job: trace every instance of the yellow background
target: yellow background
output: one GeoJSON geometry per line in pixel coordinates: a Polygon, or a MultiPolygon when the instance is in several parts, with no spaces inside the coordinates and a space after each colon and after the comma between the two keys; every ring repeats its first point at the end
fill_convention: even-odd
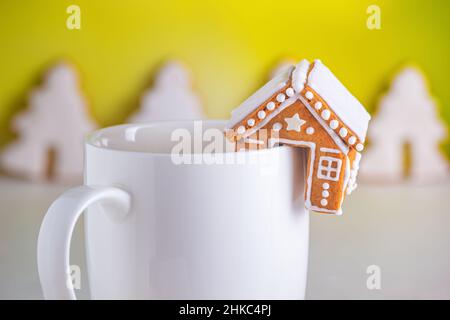
{"type": "MultiPolygon", "coordinates": [[[[362,0],[334,1],[263,0],[255,1],[161,1],[132,0],[122,1],[2,0],[0,4],[0,146],[13,138],[8,124],[16,112],[26,107],[28,90],[38,84],[45,69],[60,59],[67,59],[76,64],[80,73],[83,91],[88,98],[92,115],[101,127],[122,122],[138,107],[139,97],[150,84],[156,70],[166,59],[175,58],[186,63],[193,72],[195,85],[204,103],[208,117],[225,118],[234,107],[265,82],[272,67],[281,60],[287,58],[319,58],[324,61],[369,110],[373,111],[380,93],[384,91],[395,70],[408,61],[417,63],[428,76],[433,94],[440,103],[440,115],[450,124],[450,92],[448,79],[450,50],[450,1],[362,0]],[[66,29],[66,7],[75,3],[81,7],[81,30],[66,29]],[[369,30],[366,26],[367,6],[375,4],[381,7],[381,30],[369,30]]],[[[450,155],[450,143],[443,146],[450,155]]]]}

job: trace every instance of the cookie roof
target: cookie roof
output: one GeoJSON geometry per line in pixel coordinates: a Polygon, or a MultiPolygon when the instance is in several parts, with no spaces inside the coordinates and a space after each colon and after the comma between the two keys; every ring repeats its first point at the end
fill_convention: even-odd
{"type": "Polygon", "coordinates": [[[291,74],[294,69],[294,66],[291,66],[284,71],[280,74],[276,76],[268,82],[262,87],[247,99],[239,106],[231,112],[231,118],[228,123],[227,127],[231,128],[236,124],[244,119],[247,115],[281,89],[286,85],[290,78],[291,74]]]}
{"type": "Polygon", "coordinates": [[[244,119],[250,113],[272,96],[283,88],[291,80],[292,86],[296,92],[300,92],[306,85],[313,89],[330,107],[335,114],[349,129],[353,131],[360,141],[364,142],[370,116],[362,105],[320,60],[315,60],[310,71],[310,63],[306,60],[302,60],[298,65],[289,67],[282,73],[271,80],[246,100],[237,108],[231,114],[231,118],[228,124],[229,129],[244,119]]]}
{"type": "Polygon", "coordinates": [[[307,85],[309,86],[320,95],[323,100],[325,100],[330,107],[341,120],[347,126],[353,131],[362,142],[364,142],[370,118],[369,114],[362,105],[346,88],[334,75],[320,60],[316,60],[311,71],[309,73],[307,80],[307,85]]]}

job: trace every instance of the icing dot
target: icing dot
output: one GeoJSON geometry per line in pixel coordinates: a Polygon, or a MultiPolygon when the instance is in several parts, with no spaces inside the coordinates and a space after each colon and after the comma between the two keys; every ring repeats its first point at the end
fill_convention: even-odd
{"type": "Polygon", "coordinates": [[[253,119],[248,119],[247,123],[250,127],[254,126],[255,122],[255,120],[253,119]]]}
{"type": "Polygon", "coordinates": [[[326,206],[328,203],[329,202],[325,199],[322,199],[320,203],[321,203],[322,206],[326,206]]]}
{"type": "Polygon", "coordinates": [[[352,136],[348,139],[348,143],[351,145],[353,145],[356,141],[356,137],[352,136]]]}
{"type": "Polygon", "coordinates": [[[339,135],[343,138],[347,136],[348,132],[346,128],[341,128],[339,132],[339,135]]]}
{"type": "Polygon", "coordinates": [[[286,91],[286,95],[289,97],[292,97],[294,94],[294,89],[290,87],[290,89],[289,87],[286,91]]]}
{"type": "Polygon", "coordinates": [[[306,133],[309,135],[310,135],[314,134],[314,130],[315,131],[313,127],[309,127],[306,129],[306,133]]]}
{"type": "Polygon", "coordinates": [[[246,132],[244,131],[246,131],[244,126],[239,126],[237,130],[238,135],[239,134],[242,134],[246,132]]]}
{"type": "Polygon", "coordinates": [[[283,93],[281,93],[277,95],[276,100],[279,102],[284,102],[286,97],[285,96],[283,93]]]}
{"type": "Polygon", "coordinates": [[[329,191],[325,190],[323,191],[322,192],[322,197],[327,198],[329,197],[329,191]]]}
{"type": "Polygon", "coordinates": [[[331,114],[329,110],[323,110],[321,114],[321,116],[324,120],[328,120],[329,119],[331,114]]]}
{"type": "Polygon", "coordinates": [[[316,102],[314,106],[316,110],[320,110],[322,108],[322,104],[319,100],[318,102],[316,102]]]}
{"type": "Polygon", "coordinates": [[[358,151],[362,151],[364,149],[364,145],[360,143],[356,145],[356,150],[358,151]]]}
{"type": "Polygon", "coordinates": [[[328,190],[330,186],[329,185],[328,183],[323,183],[323,187],[322,185],[323,189],[328,190]]]}
{"type": "Polygon", "coordinates": [[[275,109],[275,103],[273,102],[269,102],[266,106],[267,110],[271,111],[275,109]]]}
{"type": "Polygon", "coordinates": [[[314,96],[312,92],[311,91],[307,91],[305,95],[305,97],[309,100],[313,99],[314,96]]]}
{"type": "Polygon", "coordinates": [[[336,120],[332,120],[330,123],[330,125],[331,129],[335,129],[339,126],[339,122],[336,120]]]}
{"type": "Polygon", "coordinates": [[[277,122],[278,123],[275,123],[272,127],[273,130],[278,131],[282,129],[282,124],[277,122]]]}
{"type": "Polygon", "coordinates": [[[264,119],[266,117],[266,113],[262,110],[257,113],[259,114],[257,114],[259,119],[264,119]]]}

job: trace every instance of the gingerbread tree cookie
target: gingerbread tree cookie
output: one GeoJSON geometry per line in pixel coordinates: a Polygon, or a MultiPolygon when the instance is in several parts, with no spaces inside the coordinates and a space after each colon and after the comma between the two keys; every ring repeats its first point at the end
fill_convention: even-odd
{"type": "Polygon", "coordinates": [[[140,110],[130,117],[129,121],[133,123],[141,123],[157,121],[178,120],[197,120],[203,118],[202,109],[200,100],[193,90],[192,85],[192,80],[187,68],[182,64],[176,61],[171,61],[162,68],[156,78],[155,82],[155,86],[145,93],[142,98],[140,110]]]}
{"type": "Polygon", "coordinates": [[[286,69],[266,84],[234,111],[228,125],[227,136],[236,141],[242,141],[246,144],[271,145],[279,143],[295,147],[307,148],[309,152],[308,166],[306,175],[305,204],[308,209],[323,213],[342,214],[341,206],[345,195],[351,193],[356,187],[356,179],[370,116],[360,103],[341,83],[326,66],[318,60],[311,63],[304,59],[298,64],[286,69]]]}
{"type": "Polygon", "coordinates": [[[448,179],[450,173],[448,164],[443,154],[439,149],[439,145],[447,138],[447,130],[439,117],[437,105],[428,88],[424,74],[414,67],[405,67],[393,80],[389,91],[382,97],[368,133],[371,144],[365,155],[364,160],[361,164],[361,177],[368,181],[379,182],[399,182],[406,180],[413,182],[424,183],[448,179]],[[410,153],[410,168],[405,167],[408,149],[410,153]]]}
{"type": "Polygon", "coordinates": [[[60,63],[49,70],[45,77],[43,85],[33,90],[29,98],[29,107],[16,117],[13,122],[13,128],[19,135],[18,139],[6,147],[0,158],[0,162],[3,169],[10,173],[28,178],[32,180],[43,180],[74,181],[82,178],[83,162],[83,143],[85,135],[94,129],[96,125],[89,115],[86,100],[80,90],[76,71],[72,65],[65,63],[60,63]]]}

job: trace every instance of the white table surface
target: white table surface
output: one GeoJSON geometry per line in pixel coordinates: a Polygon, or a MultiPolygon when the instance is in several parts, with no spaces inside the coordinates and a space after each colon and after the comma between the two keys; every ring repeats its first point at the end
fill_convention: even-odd
{"type": "MultiPolygon", "coordinates": [[[[310,254],[307,295],[309,299],[411,299],[450,298],[450,182],[426,186],[361,186],[346,200],[343,216],[329,216],[313,214],[311,221],[310,254]],[[381,271],[381,290],[368,290],[366,284],[366,268],[370,265],[378,265],[381,271]]],[[[41,299],[42,295],[39,284],[36,263],[36,242],[40,223],[46,210],[53,200],[69,186],[31,183],[9,178],[0,178],[0,299],[41,299]]],[[[83,225],[79,222],[72,243],[71,263],[82,267],[82,288],[77,293],[80,298],[89,298],[85,269],[83,225]]]]}

